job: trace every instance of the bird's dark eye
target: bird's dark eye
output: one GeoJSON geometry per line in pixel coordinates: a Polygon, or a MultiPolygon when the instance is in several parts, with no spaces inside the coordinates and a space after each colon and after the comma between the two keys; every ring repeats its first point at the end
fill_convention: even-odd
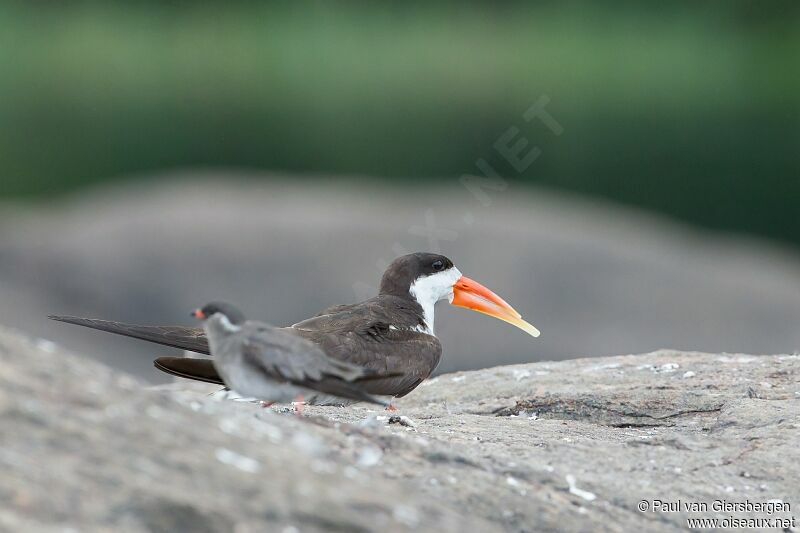
{"type": "Polygon", "coordinates": [[[433,262],[432,267],[435,271],[439,271],[443,270],[444,266],[444,265],[443,261],[439,260],[437,260],[433,262]]]}

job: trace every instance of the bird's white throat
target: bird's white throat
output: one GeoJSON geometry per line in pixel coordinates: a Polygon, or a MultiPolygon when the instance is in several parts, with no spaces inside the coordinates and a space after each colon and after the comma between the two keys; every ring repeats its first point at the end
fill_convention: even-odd
{"type": "Polygon", "coordinates": [[[228,333],[233,333],[237,332],[241,330],[241,326],[233,324],[230,320],[226,315],[220,313],[212,317],[212,320],[214,320],[222,330],[228,333]]]}
{"type": "Polygon", "coordinates": [[[455,267],[433,274],[417,278],[412,284],[409,291],[411,295],[423,309],[424,325],[419,330],[430,335],[434,335],[434,308],[436,303],[441,300],[446,299],[451,302],[453,298],[453,285],[463,276],[456,267],[455,267]]]}

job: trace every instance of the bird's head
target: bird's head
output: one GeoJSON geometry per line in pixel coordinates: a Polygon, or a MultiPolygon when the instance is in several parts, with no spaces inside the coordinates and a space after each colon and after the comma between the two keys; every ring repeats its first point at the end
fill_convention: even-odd
{"type": "Polygon", "coordinates": [[[413,253],[396,258],[386,270],[382,278],[380,290],[381,294],[389,294],[406,297],[410,295],[423,309],[428,328],[432,331],[433,319],[433,307],[439,300],[446,300],[454,306],[465,308],[488,315],[516,326],[534,337],[538,337],[540,333],[534,326],[522,319],[520,314],[498,295],[479,283],[461,274],[450,259],[442,255],[430,253],[413,253]]]}
{"type": "Polygon", "coordinates": [[[192,316],[203,321],[213,320],[218,322],[226,329],[234,330],[239,328],[246,320],[244,315],[239,309],[232,305],[224,302],[212,302],[192,312],[192,316]]]}

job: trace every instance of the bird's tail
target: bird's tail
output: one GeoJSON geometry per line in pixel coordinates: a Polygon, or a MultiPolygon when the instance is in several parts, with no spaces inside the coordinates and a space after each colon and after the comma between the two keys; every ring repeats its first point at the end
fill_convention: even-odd
{"type": "Polygon", "coordinates": [[[104,320],[66,316],[51,315],[47,318],[58,321],[143,340],[163,345],[204,354],[209,354],[208,342],[202,329],[182,326],[144,326],[104,320]]]}

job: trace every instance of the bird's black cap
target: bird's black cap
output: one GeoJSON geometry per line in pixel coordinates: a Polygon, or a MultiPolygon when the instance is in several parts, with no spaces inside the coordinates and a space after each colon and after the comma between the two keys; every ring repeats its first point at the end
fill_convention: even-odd
{"type": "Polygon", "coordinates": [[[407,297],[411,286],[418,278],[434,274],[454,267],[452,260],[442,255],[424,252],[418,252],[398,257],[388,266],[382,277],[380,288],[380,294],[387,294],[407,297]]]}
{"type": "Polygon", "coordinates": [[[192,316],[202,320],[208,319],[215,314],[223,314],[232,324],[237,325],[244,323],[246,319],[243,313],[237,308],[231,304],[223,302],[211,302],[193,312],[192,316]]]}

